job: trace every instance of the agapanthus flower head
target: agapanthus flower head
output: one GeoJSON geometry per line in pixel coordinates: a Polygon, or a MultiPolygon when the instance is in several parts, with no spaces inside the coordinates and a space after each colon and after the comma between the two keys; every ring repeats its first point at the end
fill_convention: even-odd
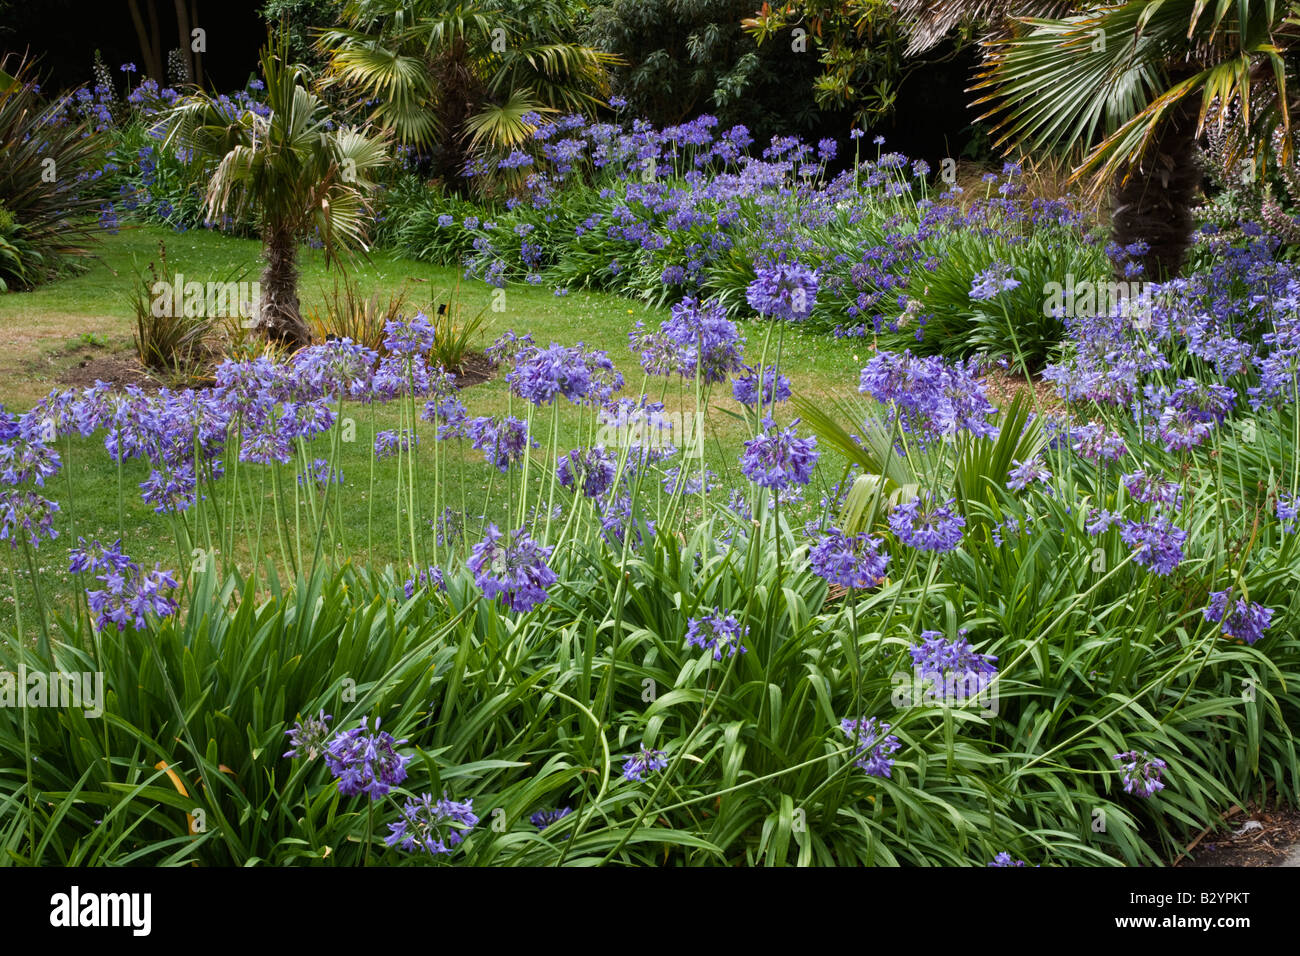
{"type": "Polygon", "coordinates": [[[401,453],[410,452],[412,448],[418,445],[418,434],[410,429],[390,429],[376,433],[374,444],[374,454],[377,459],[383,460],[401,453]]]}
{"type": "Polygon", "coordinates": [[[0,443],[0,484],[15,485],[30,483],[43,488],[46,479],[57,473],[61,465],[59,454],[36,437],[18,434],[0,443]]]}
{"type": "Polygon", "coordinates": [[[1273,610],[1261,604],[1239,597],[1229,610],[1228,605],[1231,588],[1211,593],[1209,605],[1203,611],[1204,620],[1213,623],[1221,623],[1221,631],[1224,635],[1253,645],[1271,625],[1273,610]]]}
{"type": "Polygon", "coordinates": [[[192,465],[187,462],[173,468],[160,468],[152,470],[148,478],[140,484],[143,502],[154,506],[154,512],[162,514],[180,514],[196,503],[198,497],[196,476],[192,465]]]}
{"type": "Polygon", "coordinates": [[[799,438],[795,427],[798,423],[797,419],[784,429],[777,431],[774,425],[768,424],[763,433],[745,442],[745,449],[740,458],[741,471],[747,478],[763,487],[779,490],[793,484],[805,485],[810,481],[813,469],[819,456],[815,437],[799,438]]]}
{"type": "Polygon", "coordinates": [[[1121,538],[1126,545],[1135,549],[1134,560],[1139,564],[1162,576],[1170,574],[1182,561],[1184,556],[1182,547],[1187,537],[1187,532],[1174,525],[1168,515],[1149,521],[1128,520],[1121,526],[1121,538]]]}
{"type": "MultiPolygon", "coordinates": [[[[87,604],[94,617],[94,628],[102,631],[111,625],[121,632],[128,629],[143,630],[151,616],[161,619],[171,616],[178,608],[178,603],[171,595],[180,585],[174,573],[162,570],[158,565],[151,571],[145,571],[129,560],[122,564],[120,552],[113,561],[107,553],[102,558],[97,579],[105,585],[101,589],[86,589],[87,604]]],[[[78,559],[74,551],[74,563],[78,559]]]]}
{"type": "Polygon", "coordinates": [[[408,320],[398,319],[390,320],[385,324],[383,345],[390,353],[403,356],[423,355],[431,351],[435,344],[436,334],[433,326],[423,312],[418,312],[408,320]]]}
{"type": "Polygon", "coordinates": [[[891,724],[880,723],[876,717],[864,717],[856,719],[844,718],[841,722],[841,730],[853,745],[854,763],[870,776],[891,777],[894,760],[890,755],[898,751],[902,745],[895,735],[888,734],[891,724]]]}
{"type": "Polygon", "coordinates": [[[1122,481],[1130,496],[1134,501],[1153,504],[1178,510],[1182,503],[1179,483],[1163,480],[1157,476],[1149,475],[1142,469],[1122,476],[1122,481]]]}
{"type": "Polygon", "coordinates": [[[1028,865],[1022,860],[1014,860],[1007,851],[1003,851],[996,854],[995,859],[986,865],[992,867],[1022,867],[1028,865]]]}
{"type": "Polygon", "coordinates": [[[329,734],[328,722],[332,719],[332,715],[326,715],[322,708],[317,717],[310,717],[297,721],[290,730],[286,731],[291,747],[282,757],[289,758],[303,758],[309,761],[314,759],[324,751],[329,734]]]}
{"type": "Polygon", "coordinates": [[[1008,488],[1019,491],[1024,489],[1033,482],[1048,483],[1053,476],[1045,466],[1040,456],[1035,456],[1023,463],[1018,460],[1013,460],[1013,467],[1009,473],[1008,488]]]}
{"type": "Polygon", "coordinates": [[[587,450],[575,449],[560,457],[555,473],[562,487],[578,489],[586,497],[595,499],[605,495],[613,483],[616,470],[616,461],[603,447],[597,446],[587,450]]]}
{"type": "Polygon", "coordinates": [[[396,748],[406,743],[406,739],[396,740],[388,733],[380,730],[381,720],[377,718],[373,733],[367,730],[368,717],[363,717],[358,728],[342,732],[329,741],[324,752],[325,761],[330,771],[337,779],[340,795],[351,796],[365,793],[373,800],[380,799],[407,777],[406,766],[411,758],[397,753],[396,748]]]}
{"type": "Polygon", "coordinates": [[[661,751],[649,748],[642,745],[638,752],[626,758],[622,768],[622,776],[628,781],[642,781],[647,773],[661,771],[667,767],[667,756],[661,751]]]}
{"type": "Polygon", "coordinates": [[[1139,753],[1132,750],[1122,753],[1113,755],[1113,759],[1121,764],[1121,774],[1125,792],[1147,799],[1166,787],[1161,779],[1162,771],[1168,767],[1165,761],[1152,757],[1145,751],[1139,753]]]}
{"type": "Polygon", "coordinates": [[[308,469],[298,475],[299,484],[305,486],[312,483],[322,493],[331,483],[342,485],[344,480],[342,471],[338,469],[331,469],[329,460],[322,458],[317,458],[309,465],[308,469]]]}
{"type": "Polygon", "coordinates": [[[657,332],[645,332],[641,323],[629,335],[632,350],[641,352],[641,364],[648,374],[667,375],[678,374],[685,378],[699,378],[707,384],[725,381],[731,374],[742,367],[741,356],[743,340],[735,324],[727,317],[725,307],[716,300],[698,301],[688,295],[672,307],[670,317],[657,332]]]}
{"type": "Polygon", "coordinates": [[[473,812],[472,801],[456,802],[445,796],[435,801],[431,794],[425,793],[418,797],[410,797],[400,809],[398,820],[389,824],[390,834],[384,839],[387,846],[399,846],[408,852],[424,852],[432,855],[449,854],[464,840],[464,832],[480,822],[478,816],[473,812]]]}
{"type": "Polygon", "coordinates": [[[70,549],[70,564],[69,569],[71,573],[101,573],[110,571],[122,573],[132,566],[132,560],[121,551],[122,546],[120,538],[109,546],[104,546],[97,538],[87,545],[84,538],[78,537],[78,547],[70,549]]]}
{"type": "Polygon", "coordinates": [[[883,583],[890,561],[889,553],[880,553],[884,542],[864,532],[850,536],[833,526],[826,531],[812,548],[809,555],[813,571],[829,583],[848,588],[871,588],[883,583]]]}
{"type": "Polygon", "coordinates": [[[997,674],[996,657],[976,652],[962,630],[955,639],[948,640],[940,631],[927,630],[921,633],[921,643],[910,648],[914,670],[921,680],[934,682],[935,686],[959,702],[980,694],[987,688],[990,679],[997,674]]]}
{"type": "Polygon", "coordinates": [[[17,549],[22,541],[37,549],[43,539],[54,540],[59,534],[53,526],[54,517],[60,510],[58,503],[30,491],[7,490],[0,493],[0,541],[9,541],[10,549],[17,549]]]}
{"type": "Polygon", "coordinates": [[[1011,290],[1019,286],[1020,282],[1012,277],[1012,265],[1001,263],[995,263],[987,269],[976,276],[972,283],[969,295],[972,300],[985,301],[993,298],[1005,291],[1011,290]]]}
{"type": "Polygon", "coordinates": [[[897,505],[890,514],[888,521],[891,530],[902,543],[920,550],[944,552],[953,550],[961,541],[965,520],[956,510],[956,499],[951,499],[940,505],[920,496],[908,502],[897,505]]]}
{"type": "Polygon", "coordinates": [[[517,352],[515,368],[506,375],[506,380],[517,395],[538,406],[551,404],[558,395],[578,405],[586,398],[591,386],[591,372],[581,347],[566,347],[553,343],[548,349],[526,347],[517,352]]]}
{"type": "Polygon", "coordinates": [[[442,568],[431,566],[418,572],[414,577],[407,579],[404,585],[404,594],[408,600],[413,597],[416,591],[423,588],[429,588],[439,591],[446,591],[446,586],[442,568]]]}
{"type": "Polygon", "coordinates": [[[758,372],[745,365],[744,372],[733,379],[733,396],[737,402],[747,406],[761,405],[764,409],[775,403],[783,402],[789,399],[791,394],[791,383],[787,377],[780,374],[775,367],[770,366],[765,369],[763,375],[763,384],[760,395],[758,372]]]}
{"type": "Polygon", "coordinates": [[[496,467],[502,472],[507,472],[510,466],[522,460],[528,447],[540,447],[536,441],[529,438],[527,422],[509,416],[498,422],[490,417],[483,416],[467,421],[466,430],[474,448],[483,451],[486,462],[496,467]]]}
{"type": "Polygon", "coordinates": [[[1119,461],[1127,452],[1127,447],[1122,437],[1118,433],[1108,430],[1100,424],[1092,423],[1073,430],[1071,448],[1080,456],[1092,461],[1119,461]]]}
{"type": "Polygon", "coordinates": [[[688,620],[686,635],[686,646],[695,646],[712,652],[713,660],[720,661],[725,653],[728,657],[748,652],[741,642],[748,633],[748,628],[741,625],[734,615],[715,607],[712,612],[688,620]]]}
{"type": "Polygon", "coordinates": [[[539,831],[543,830],[569,815],[573,811],[569,806],[551,809],[535,812],[530,817],[530,821],[539,831]]]}
{"type": "Polygon", "coordinates": [[[1295,498],[1288,494],[1279,493],[1275,505],[1276,515],[1285,532],[1294,533],[1300,526],[1300,505],[1295,498]]]}
{"type": "Polygon", "coordinates": [[[531,334],[525,334],[520,336],[511,330],[504,333],[485,349],[485,355],[495,367],[511,361],[523,349],[535,347],[531,334]]]}
{"type": "Polygon", "coordinates": [[[467,564],[484,596],[488,601],[499,597],[513,610],[525,613],[545,601],[548,594],[547,589],[559,579],[546,563],[554,548],[541,546],[522,528],[516,529],[509,543],[502,543],[502,534],[495,524],[488,524],[483,540],[474,546],[467,564]]]}
{"type": "Polygon", "coordinates": [[[819,284],[817,272],[801,264],[781,262],[773,265],[758,267],[756,277],[748,286],[746,296],[748,304],[761,316],[790,321],[802,321],[810,315],[815,305],[819,284]]]}
{"type": "Polygon", "coordinates": [[[925,441],[931,438],[952,436],[964,430],[977,437],[996,438],[997,428],[986,419],[997,411],[986,395],[974,363],[948,363],[938,356],[913,356],[909,349],[901,354],[885,351],[876,355],[861,372],[859,390],[888,407],[888,422],[898,421],[905,431],[925,441]]]}

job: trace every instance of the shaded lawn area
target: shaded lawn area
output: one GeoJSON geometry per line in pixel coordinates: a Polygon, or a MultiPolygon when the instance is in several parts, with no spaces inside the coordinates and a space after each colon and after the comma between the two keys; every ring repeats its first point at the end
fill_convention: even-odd
{"type": "MultiPolygon", "coordinates": [[[[156,260],[159,240],[166,244],[169,271],[200,281],[224,279],[241,266],[248,281],[258,278],[260,243],[204,231],[176,232],[155,226],[138,226],[104,238],[87,272],[26,292],[0,296],[0,403],[9,413],[27,409],[87,361],[108,356],[130,358],[135,324],[128,298],[135,271],[156,260]]],[[[508,285],[502,312],[491,311],[492,289],[478,280],[463,280],[459,269],[434,266],[380,250],[353,266],[352,275],[364,292],[387,296],[405,287],[412,309],[455,290],[467,316],[485,312],[479,349],[507,330],[532,334],[538,345],[583,343],[607,351],[628,381],[623,394],[637,396],[643,389],[671,410],[694,410],[694,382],[647,380],[628,346],[628,333],[639,319],[653,329],[668,313],[625,298],[576,290],[561,298],[544,286],[508,285]]],[[[145,461],[130,460],[120,470],[103,449],[101,436],[59,443],[65,470],[47,483],[46,494],[60,503],[59,540],[37,551],[37,568],[47,600],[67,613],[72,597],[66,550],[81,536],[109,541],[122,537],[125,550],[144,566],[184,567],[186,555],[178,549],[172,523],[140,500],[139,485],[150,473],[145,461]]],[[[400,581],[411,575],[409,522],[403,501],[397,501],[397,461],[378,462],[370,497],[371,446],[377,430],[399,427],[398,404],[384,407],[345,406],[344,416],[355,419],[356,441],[340,447],[339,465],[347,482],[337,500],[345,540],[332,542],[336,556],[376,568],[393,565],[400,581]]],[[[853,398],[869,345],[785,329],[782,363],[796,393],[824,404],[853,398]]],[[[438,449],[442,479],[439,507],[466,504],[471,521],[461,549],[476,542],[482,519],[504,521],[507,481],[465,442],[445,442],[438,449]]],[[[727,384],[713,389],[704,418],[705,462],[721,478],[716,496],[743,485],[736,460],[750,431],[727,384]]],[[[555,452],[547,448],[553,425],[562,451],[591,441],[590,412],[562,403],[554,423],[550,407],[536,410],[533,434],[543,447],[533,452],[530,501],[538,501],[555,466],[555,452]]],[[[416,528],[417,548],[426,550],[431,541],[433,427],[421,421],[414,476],[426,525],[416,528]]],[[[511,397],[501,374],[461,394],[470,415],[525,415],[524,403],[511,397]]],[[[301,250],[300,294],[304,315],[321,307],[338,274],[325,268],[321,250],[301,250]]],[[[247,518],[236,517],[238,563],[246,567],[257,527],[257,484],[247,490],[247,518]]],[[[811,507],[841,475],[842,461],[825,457],[806,496],[811,507]]],[[[767,325],[742,322],[750,363],[757,366],[767,325]]],[[[296,464],[282,468],[284,523],[292,526],[296,464]]],[[[24,601],[31,592],[21,556],[4,548],[3,558],[19,578],[24,601]]],[[[272,545],[270,490],[262,501],[263,553],[272,545]]],[[[13,622],[13,588],[1,587],[0,624],[13,622]]],[[[329,457],[329,437],[321,437],[309,446],[309,457],[329,457]]],[[[305,494],[297,502],[304,524],[311,510],[305,494]]],[[[191,527],[193,544],[203,544],[204,533],[191,527]]],[[[795,412],[787,407],[779,417],[784,425],[795,412]]],[[[776,335],[769,345],[769,363],[776,352],[776,335]]]]}

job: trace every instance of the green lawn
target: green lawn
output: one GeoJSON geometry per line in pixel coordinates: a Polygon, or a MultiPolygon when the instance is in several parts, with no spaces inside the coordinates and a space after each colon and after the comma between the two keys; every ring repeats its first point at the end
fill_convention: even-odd
{"type": "MultiPolygon", "coordinates": [[[[256,278],[260,244],[204,231],[179,232],[143,225],[105,238],[85,273],[27,292],[0,296],[0,402],[9,412],[27,409],[81,362],[132,351],[133,322],[127,298],[135,262],[142,268],[156,256],[160,240],[166,244],[169,270],[200,281],[227,277],[238,266],[256,278]]],[[[387,295],[405,287],[414,306],[457,287],[468,315],[486,309],[481,348],[507,329],[531,333],[538,344],[585,342],[588,347],[607,349],[629,381],[625,393],[649,392],[672,409],[694,407],[693,383],[646,381],[627,344],[627,333],[638,318],[653,327],[666,312],[614,296],[576,291],[562,298],[539,286],[508,286],[502,312],[491,311],[491,289],[477,280],[462,281],[459,270],[433,266],[379,251],[353,268],[361,288],[387,295]]],[[[187,557],[177,551],[169,521],[153,513],[139,498],[138,485],[149,473],[144,461],[128,461],[120,473],[96,437],[61,447],[66,469],[46,489],[63,507],[58,546],[39,549],[38,570],[50,601],[64,605],[71,599],[65,549],[79,536],[123,539],[127,551],[143,563],[175,567],[187,557]],[[119,481],[126,504],[119,513],[119,481]]],[[[403,580],[410,565],[410,523],[396,500],[397,464],[392,459],[378,464],[370,493],[370,450],[375,430],[397,427],[400,415],[395,405],[379,408],[354,406],[343,413],[356,421],[356,442],[341,448],[340,465],[347,483],[339,501],[344,541],[334,542],[338,551],[372,567],[396,564],[403,580]]],[[[470,544],[478,537],[474,517],[502,520],[506,482],[466,441],[441,445],[443,488],[435,491],[419,480],[420,469],[433,455],[432,427],[421,422],[423,440],[416,457],[417,510],[429,519],[434,495],[459,511],[462,495],[471,518],[470,544]]],[[[782,360],[796,393],[827,401],[854,395],[863,345],[787,329],[782,360]]],[[[720,495],[739,480],[736,458],[748,432],[728,386],[715,390],[705,417],[706,462],[722,479],[720,495]]],[[[588,442],[589,413],[564,405],[553,424],[550,409],[537,410],[534,430],[544,447],[554,423],[562,450],[588,442]]],[[[505,382],[499,377],[466,390],[462,397],[472,415],[525,414],[522,401],[511,402],[505,382]]],[[[337,275],[326,270],[321,251],[303,249],[300,291],[304,313],[319,307],[337,275]]],[[[244,564],[259,510],[252,497],[240,526],[240,563],[244,564]]],[[[839,463],[827,461],[807,495],[815,505],[822,489],[839,478],[839,463]]],[[[555,461],[538,450],[531,471],[532,501],[555,461]]],[[[292,522],[296,466],[284,467],[284,520],[292,522]]],[[[755,323],[745,327],[755,365],[767,326],[755,323]]],[[[6,587],[0,620],[12,620],[12,589],[6,587]]],[[[417,548],[427,549],[433,533],[424,527],[416,528],[417,548]]],[[[21,594],[29,591],[25,566],[15,560],[21,594]]],[[[271,522],[270,488],[263,495],[262,524],[271,522]]],[[[328,456],[326,438],[308,454],[328,456]]],[[[198,528],[185,529],[197,544],[206,536],[198,528]]],[[[297,502],[306,523],[309,506],[304,496],[297,502]]]]}

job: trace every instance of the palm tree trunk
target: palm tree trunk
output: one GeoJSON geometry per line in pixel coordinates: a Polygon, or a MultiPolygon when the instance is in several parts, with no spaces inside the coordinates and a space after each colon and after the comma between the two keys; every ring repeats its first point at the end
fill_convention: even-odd
{"type": "Polygon", "coordinates": [[[299,301],[296,290],[298,278],[296,237],[290,229],[267,227],[264,234],[264,254],[266,262],[261,278],[260,299],[260,327],[269,339],[292,348],[304,347],[311,344],[311,333],[301,317],[299,301]]]}
{"type": "Polygon", "coordinates": [[[1143,240],[1149,247],[1145,255],[1137,257],[1144,265],[1144,278],[1159,282],[1176,276],[1192,241],[1192,210],[1201,181],[1201,174],[1195,155],[1198,106],[1189,98],[1183,99],[1164,121],[1152,148],[1120,177],[1115,187],[1111,229],[1112,239],[1123,247],[1143,240]]]}

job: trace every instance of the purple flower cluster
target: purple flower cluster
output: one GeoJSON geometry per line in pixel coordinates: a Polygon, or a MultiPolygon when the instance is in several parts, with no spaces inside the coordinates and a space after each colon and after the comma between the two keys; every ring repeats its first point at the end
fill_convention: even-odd
{"type": "Polygon", "coordinates": [[[689,619],[686,634],[686,646],[696,646],[712,652],[714,661],[720,661],[725,653],[729,658],[737,653],[746,653],[747,649],[741,643],[748,633],[748,627],[742,627],[736,618],[730,613],[724,614],[721,609],[715,607],[713,613],[689,619]]]}
{"type": "Polygon", "coordinates": [[[1210,604],[1202,611],[1206,622],[1221,623],[1221,632],[1226,636],[1253,645],[1271,625],[1273,610],[1261,604],[1239,598],[1229,611],[1228,605],[1231,589],[1210,593],[1210,604]]]}
{"type": "Polygon", "coordinates": [[[746,297],[748,303],[760,316],[798,322],[808,318],[815,306],[819,285],[817,272],[798,263],[783,263],[758,268],[756,278],[747,286],[746,297]]]}
{"type": "Polygon", "coordinates": [[[788,427],[780,431],[769,421],[764,432],[745,442],[745,449],[740,458],[741,469],[745,477],[763,487],[780,490],[793,484],[806,485],[811,479],[812,471],[818,459],[815,437],[799,438],[795,429],[797,419],[788,427]]]}
{"type": "Polygon", "coordinates": [[[1163,516],[1147,521],[1127,520],[1121,528],[1121,538],[1126,545],[1135,549],[1134,561],[1162,576],[1170,574],[1182,562],[1184,555],[1182,548],[1188,533],[1173,524],[1171,517],[1163,516]]]}
{"type": "Polygon", "coordinates": [[[933,437],[952,436],[964,430],[978,437],[996,437],[997,429],[986,420],[996,410],[986,397],[982,384],[975,376],[975,363],[947,363],[938,356],[921,357],[912,355],[909,349],[901,355],[891,352],[880,352],[861,372],[859,391],[871,396],[889,408],[889,421],[899,421],[904,431],[925,440],[933,437]]]}
{"type": "Polygon", "coordinates": [[[791,394],[791,382],[786,376],[779,374],[776,368],[769,366],[764,370],[762,388],[760,393],[758,373],[748,366],[743,366],[743,373],[735,377],[732,384],[733,396],[737,402],[750,407],[757,405],[763,408],[788,400],[791,394]]]}
{"type": "Polygon", "coordinates": [[[58,531],[53,527],[54,515],[60,511],[58,504],[33,492],[7,490],[0,493],[0,541],[9,540],[11,549],[16,549],[23,540],[32,547],[38,548],[42,538],[52,540],[58,536],[58,531]]]}
{"type": "Polygon", "coordinates": [[[104,584],[104,588],[85,591],[89,608],[95,616],[94,626],[100,631],[111,625],[124,632],[128,627],[139,630],[147,626],[149,615],[164,619],[176,612],[178,605],[170,593],[180,586],[173,572],[163,571],[157,566],[151,571],[145,572],[121,550],[121,541],[105,548],[97,539],[88,545],[80,538],[77,547],[71,550],[69,569],[72,573],[88,573],[104,584]]]}
{"type": "Polygon", "coordinates": [[[521,461],[528,447],[539,447],[538,442],[529,439],[527,422],[513,417],[506,417],[499,423],[493,418],[484,416],[469,420],[467,427],[467,433],[474,449],[483,450],[486,462],[506,473],[510,466],[521,461]]]}
{"type": "Polygon", "coordinates": [[[667,756],[661,751],[649,748],[642,745],[638,752],[626,758],[622,768],[622,775],[625,780],[638,782],[644,780],[646,774],[650,772],[659,772],[667,767],[667,756]]]}
{"type": "Polygon", "coordinates": [[[584,496],[594,499],[604,496],[613,485],[616,471],[616,461],[602,446],[596,446],[583,453],[582,449],[574,449],[560,457],[556,472],[557,479],[564,488],[578,488],[584,496]]]}
{"type": "Polygon", "coordinates": [[[640,321],[629,335],[631,349],[640,353],[641,365],[648,374],[668,376],[676,374],[689,379],[699,376],[706,385],[721,382],[743,367],[741,360],[743,340],[735,324],[727,318],[725,308],[716,299],[698,303],[694,298],[686,297],[672,307],[670,317],[657,332],[646,332],[640,321]]]}
{"type": "Polygon", "coordinates": [[[1125,792],[1147,799],[1165,787],[1161,779],[1162,772],[1168,765],[1162,760],[1150,757],[1147,752],[1128,751],[1123,753],[1113,755],[1112,759],[1121,764],[1121,774],[1125,792]]]}
{"type": "Polygon", "coordinates": [[[400,809],[398,820],[388,824],[391,833],[384,839],[387,846],[399,846],[407,852],[422,851],[431,855],[450,854],[464,839],[464,831],[476,825],[480,820],[473,810],[472,801],[456,802],[445,796],[436,801],[427,793],[417,797],[410,797],[400,809]]]}
{"type": "Polygon", "coordinates": [[[289,738],[290,749],[282,756],[286,758],[303,758],[309,761],[314,759],[325,750],[329,736],[328,722],[332,719],[332,715],[327,715],[322,708],[318,716],[297,721],[286,734],[289,738]]]}
{"type": "Polygon", "coordinates": [[[406,765],[412,758],[398,754],[395,749],[408,741],[394,739],[391,735],[379,729],[381,721],[377,718],[373,734],[367,731],[367,718],[363,717],[358,728],[339,733],[327,745],[323,755],[329,770],[337,779],[340,795],[351,796],[366,793],[373,800],[378,800],[407,778],[406,765]]]}
{"type": "Polygon", "coordinates": [[[911,647],[910,652],[914,667],[921,677],[943,680],[949,676],[984,675],[991,676],[997,674],[996,657],[979,653],[973,649],[963,630],[957,638],[948,641],[940,631],[927,630],[921,633],[921,644],[911,647]]]}
{"type": "Polygon", "coordinates": [[[501,544],[502,534],[495,524],[488,524],[484,539],[473,547],[467,566],[474,575],[475,582],[489,601],[500,596],[511,610],[526,612],[544,602],[548,595],[547,589],[559,579],[546,563],[554,548],[541,546],[531,538],[523,528],[515,529],[511,543],[501,544]]]}
{"type": "Polygon", "coordinates": [[[829,583],[848,588],[871,588],[883,583],[890,561],[890,554],[880,552],[884,542],[870,536],[865,532],[850,536],[832,526],[810,550],[809,556],[813,571],[829,583]]]}
{"type": "Polygon", "coordinates": [[[888,778],[892,776],[893,759],[890,755],[898,751],[902,745],[895,735],[888,734],[891,724],[879,723],[876,717],[855,719],[845,718],[841,721],[841,730],[852,744],[855,764],[869,775],[888,778]]]}
{"type": "Polygon", "coordinates": [[[945,552],[953,550],[960,543],[965,522],[964,517],[956,513],[956,500],[951,498],[945,504],[935,504],[919,497],[908,502],[898,505],[891,511],[888,521],[890,529],[901,542],[919,550],[945,552]]]}

